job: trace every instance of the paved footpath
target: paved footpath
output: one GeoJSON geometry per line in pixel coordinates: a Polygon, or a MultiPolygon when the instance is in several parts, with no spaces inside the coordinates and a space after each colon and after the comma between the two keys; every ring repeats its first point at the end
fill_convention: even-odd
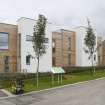
{"type": "Polygon", "coordinates": [[[15,97],[13,98],[14,97],[4,99],[0,99],[0,105],[105,105],[105,77],[104,79],[96,80],[91,81],[78,84],[74,85],[71,85],[63,87],[56,89],[48,90],[39,92],[35,92],[22,96],[15,97]]]}
{"type": "Polygon", "coordinates": [[[1,88],[0,90],[0,97],[6,97],[9,96],[5,93],[7,92],[4,92],[1,88]]]}

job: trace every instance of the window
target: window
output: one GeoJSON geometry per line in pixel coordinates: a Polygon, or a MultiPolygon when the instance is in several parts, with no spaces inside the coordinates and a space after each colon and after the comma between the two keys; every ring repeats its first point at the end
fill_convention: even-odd
{"type": "Polygon", "coordinates": [[[70,52],[71,48],[71,38],[69,36],[68,41],[68,49],[70,52]]]}
{"type": "Polygon", "coordinates": [[[48,38],[44,38],[44,43],[48,43],[49,41],[49,39],[48,38]]]}
{"type": "Polygon", "coordinates": [[[96,55],[94,55],[94,61],[96,61],[96,55]]]}
{"type": "Polygon", "coordinates": [[[8,64],[9,62],[9,56],[5,56],[5,64],[8,64]]]}
{"type": "Polygon", "coordinates": [[[21,54],[21,33],[19,33],[17,37],[18,49],[18,55],[20,58],[21,54]]]}
{"type": "Polygon", "coordinates": [[[71,65],[71,54],[68,54],[68,65],[71,65]]]}
{"type": "Polygon", "coordinates": [[[56,40],[54,38],[52,42],[53,53],[55,53],[56,45],[56,40]]]}
{"type": "Polygon", "coordinates": [[[8,33],[2,32],[0,32],[0,49],[8,49],[8,33]]]}
{"type": "Polygon", "coordinates": [[[9,56],[4,56],[4,66],[5,72],[9,72],[9,56]]]}
{"type": "Polygon", "coordinates": [[[29,35],[26,35],[26,41],[32,41],[33,39],[33,37],[29,35]]]}
{"type": "Polygon", "coordinates": [[[100,66],[101,62],[100,63],[101,60],[99,55],[98,58],[98,62],[100,66]]]}
{"type": "Polygon", "coordinates": [[[54,56],[52,60],[54,60],[52,62],[53,64],[51,65],[56,66],[56,58],[54,56]]]}
{"type": "Polygon", "coordinates": [[[30,65],[30,55],[27,55],[26,58],[26,65],[30,65]]]}

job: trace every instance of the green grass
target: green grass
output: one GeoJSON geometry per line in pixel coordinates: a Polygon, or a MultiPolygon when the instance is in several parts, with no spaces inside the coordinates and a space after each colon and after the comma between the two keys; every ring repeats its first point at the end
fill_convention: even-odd
{"type": "MultiPolygon", "coordinates": [[[[92,80],[98,78],[105,77],[105,71],[103,70],[99,70],[101,71],[96,71],[93,76],[92,73],[89,71],[80,72],[76,73],[66,74],[63,76],[63,82],[62,84],[58,84],[57,77],[58,76],[55,76],[55,80],[54,85],[52,85],[51,78],[51,76],[47,76],[39,77],[39,86],[37,89],[36,84],[36,80],[35,78],[29,79],[25,79],[24,82],[24,88],[25,92],[35,91],[45,89],[54,87],[68,84],[71,84],[83,81],[92,80]]],[[[6,80],[4,81],[0,81],[0,85],[1,85],[8,90],[11,91],[11,81],[7,80],[9,81],[6,80]]]]}

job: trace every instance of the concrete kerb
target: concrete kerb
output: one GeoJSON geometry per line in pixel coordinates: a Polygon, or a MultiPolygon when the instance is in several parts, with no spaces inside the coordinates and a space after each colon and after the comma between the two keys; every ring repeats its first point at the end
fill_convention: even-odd
{"type": "Polygon", "coordinates": [[[4,89],[2,89],[0,90],[9,96],[10,96],[14,95],[8,91],[4,89]]]}
{"type": "Polygon", "coordinates": [[[69,86],[74,86],[80,84],[87,83],[93,81],[97,81],[103,79],[105,79],[105,77],[101,77],[103,78],[99,78],[92,80],[84,81],[71,84],[69,84],[61,86],[50,88],[37,91],[34,91],[26,93],[19,95],[13,95],[6,97],[1,97],[0,100],[10,98],[16,98],[17,97],[29,95],[35,93],[33,94],[42,92],[46,91],[50,90],[49,91],[51,90],[58,89],[69,86]]]}
{"type": "Polygon", "coordinates": [[[5,99],[10,97],[14,97],[15,95],[4,89],[1,89],[1,91],[5,93],[7,96],[1,97],[0,98],[1,99],[5,99]]]}

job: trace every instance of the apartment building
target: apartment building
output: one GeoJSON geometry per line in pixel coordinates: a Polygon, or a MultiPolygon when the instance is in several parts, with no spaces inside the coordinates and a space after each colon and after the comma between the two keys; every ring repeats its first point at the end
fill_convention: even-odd
{"type": "Polygon", "coordinates": [[[97,43],[98,49],[97,53],[98,51],[98,66],[105,66],[105,39],[104,41],[102,37],[98,37],[97,43]]]}
{"type": "Polygon", "coordinates": [[[17,27],[18,26],[9,24],[1,23],[0,24],[0,73],[3,72],[16,72],[17,70],[17,27]]]}
{"type": "Polygon", "coordinates": [[[102,66],[103,62],[103,44],[102,46],[103,41],[102,37],[98,37],[97,41],[98,51],[97,50],[98,56],[98,66],[102,66]]]}
{"type": "Polygon", "coordinates": [[[105,66],[105,39],[102,44],[102,50],[103,48],[102,55],[103,53],[102,57],[103,61],[102,59],[103,63],[102,61],[103,66],[105,66]]]}
{"type": "MultiPolygon", "coordinates": [[[[84,42],[84,39],[86,35],[86,29],[88,29],[84,26],[79,26],[74,28],[71,30],[75,31],[76,35],[76,66],[92,66],[91,59],[89,59],[89,55],[85,52],[86,46],[84,42]]],[[[98,61],[97,54],[97,52],[95,52],[94,57],[94,63],[93,61],[94,65],[97,65],[98,61]]],[[[94,30],[94,32],[96,36],[96,44],[95,48],[97,48],[97,34],[94,30]]]]}
{"type": "Polygon", "coordinates": [[[74,31],[65,30],[63,29],[59,29],[61,30],[53,31],[52,34],[52,44],[53,42],[52,47],[52,60],[53,66],[59,66],[57,67],[61,66],[59,67],[70,66],[75,66],[76,64],[76,36],[74,31]]]}
{"type": "MultiPolygon", "coordinates": [[[[37,62],[36,58],[35,53],[33,50],[32,38],[33,34],[33,28],[35,24],[36,26],[36,20],[28,18],[22,17],[17,21],[17,25],[8,24],[2,23],[0,23],[0,72],[22,72],[35,73],[36,71],[37,66],[37,62]]],[[[48,23],[47,24],[45,38],[45,46],[47,47],[46,52],[42,58],[41,56],[40,63],[39,67],[40,65],[39,71],[42,72],[50,72],[52,65],[55,66],[61,66],[59,67],[66,66],[91,66],[91,60],[88,59],[88,54],[85,53],[84,48],[86,47],[84,43],[84,39],[86,34],[86,27],[82,26],[78,27],[72,29],[72,31],[63,29],[61,29],[58,27],[52,26],[52,24],[48,23]]],[[[103,41],[102,54],[102,64],[105,64],[105,41],[103,41]]],[[[95,53],[94,58],[94,65],[97,65],[98,61],[97,53],[95,53]]],[[[97,49],[97,44],[96,47],[97,49]]]]}
{"type": "MultiPolygon", "coordinates": [[[[18,29],[18,50],[19,48],[18,52],[17,56],[18,55],[17,63],[18,61],[18,70],[21,70],[18,72],[24,72],[35,73],[36,71],[37,65],[37,61],[34,50],[33,49],[32,38],[33,34],[33,30],[35,23],[36,25],[36,20],[23,17],[21,18],[17,21],[18,29]]],[[[47,53],[43,55],[40,60],[39,71],[40,72],[49,72],[51,70],[52,64],[52,34],[50,29],[50,25],[48,22],[46,26],[45,43],[46,48],[47,46],[46,52],[47,53]]]]}
{"type": "MultiPolygon", "coordinates": [[[[34,50],[33,51],[33,46],[32,42],[33,30],[35,24],[36,26],[36,20],[23,17],[17,21],[17,25],[8,24],[2,23],[0,23],[0,72],[20,72],[35,73],[36,71],[37,65],[37,61],[34,50]]],[[[45,42],[46,50],[46,54],[43,55],[40,60],[39,71],[40,72],[49,72],[51,70],[52,64],[52,34],[50,29],[50,25],[51,24],[47,23],[46,32],[45,42]]]]}

